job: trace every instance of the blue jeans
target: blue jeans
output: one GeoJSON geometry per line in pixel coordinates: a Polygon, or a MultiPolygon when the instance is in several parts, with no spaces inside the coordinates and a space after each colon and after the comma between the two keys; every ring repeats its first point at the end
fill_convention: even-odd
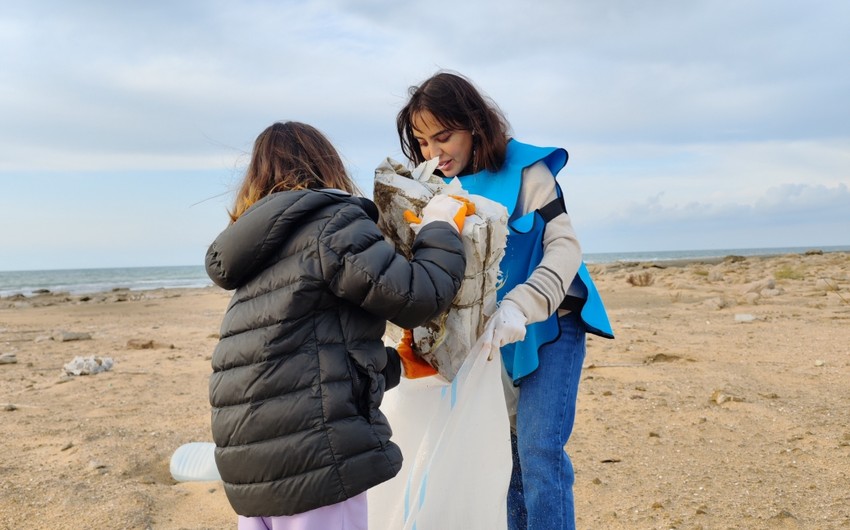
{"type": "Polygon", "coordinates": [[[572,465],[564,449],[572,431],[574,422],[578,387],[586,350],[585,329],[578,316],[571,313],[558,319],[561,335],[557,341],[540,349],[538,368],[521,381],[517,409],[516,432],[512,437],[513,468],[508,495],[508,525],[510,530],[562,530],[575,528],[575,517],[573,491],[574,473],[572,465]]]}

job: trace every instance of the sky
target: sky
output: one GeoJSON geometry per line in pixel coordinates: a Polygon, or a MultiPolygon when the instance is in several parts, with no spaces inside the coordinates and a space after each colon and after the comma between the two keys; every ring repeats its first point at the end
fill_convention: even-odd
{"type": "Polygon", "coordinates": [[[583,249],[586,253],[802,246],[850,245],[850,30],[850,3],[843,0],[664,0],[587,2],[578,0],[397,2],[393,0],[226,1],[222,0],[121,2],[32,0],[0,6],[0,270],[18,270],[202,264],[207,247],[228,222],[227,214],[257,135],[274,121],[297,120],[316,126],[335,144],[362,190],[371,197],[374,168],[387,157],[403,162],[394,120],[410,88],[442,69],[464,74],[503,110],[517,140],[568,149],[571,159],[558,178],[583,249]]]}

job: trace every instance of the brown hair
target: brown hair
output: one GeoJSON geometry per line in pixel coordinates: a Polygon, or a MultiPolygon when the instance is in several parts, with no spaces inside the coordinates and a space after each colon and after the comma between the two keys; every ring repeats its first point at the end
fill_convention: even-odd
{"type": "MultiPolygon", "coordinates": [[[[459,74],[441,71],[431,77],[419,85],[409,87],[409,102],[402,108],[397,117],[397,129],[403,153],[415,166],[425,161],[418,143],[415,137],[412,123],[416,115],[424,111],[430,112],[441,126],[451,130],[467,130],[473,132],[473,158],[470,163],[474,168],[498,171],[504,162],[509,129],[509,124],[501,111],[495,103],[483,94],[466,78],[459,74]]],[[[466,167],[463,172],[469,172],[470,168],[466,167]]]]}
{"type": "Polygon", "coordinates": [[[337,188],[352,194],[359,194],[357,187],[346,171],[338,152],[330,142],[318,129],[300,122],[288,121],[275,123],[264,130],[255,140],[250,162],[243,181],[237,193],[233,209],[229,213],[232,221],[236,220],[255,202],[271,193],[288,190],[318,188],[337,188]]]}

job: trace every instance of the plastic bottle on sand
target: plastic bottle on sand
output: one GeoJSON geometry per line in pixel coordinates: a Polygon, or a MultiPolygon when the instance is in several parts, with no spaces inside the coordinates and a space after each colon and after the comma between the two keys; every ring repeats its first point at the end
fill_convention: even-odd
{"type": "Polygon", "coordinates": [[[198,481],[214,481],[221,480],[214,457],[215,444],[210,442],[192,442],[180,446],[171,457],[170,470],[172,476],[177,482],[198,481]]]}

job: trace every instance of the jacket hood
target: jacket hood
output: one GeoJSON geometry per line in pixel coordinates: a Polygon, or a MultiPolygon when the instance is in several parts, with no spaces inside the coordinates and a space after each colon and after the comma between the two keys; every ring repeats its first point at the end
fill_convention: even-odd
{"type": "Polygon", "coordinates": [[[205,262],[207,274],[216,285],[228,290],[234,289],[243,285],[266,267],[268,261],[292,233],[294,228],[299,226],[314,215],[316,210],[338,203],[349,203],[362,208],[377,223],[378,211],[374,203],[368,199],[354,196],[340,190],[324,189],[320,190],[302,190],[274,193],[259,200],[241,215],[237,221],[228,226],[212,243],[207,252],[205,262]]]}

